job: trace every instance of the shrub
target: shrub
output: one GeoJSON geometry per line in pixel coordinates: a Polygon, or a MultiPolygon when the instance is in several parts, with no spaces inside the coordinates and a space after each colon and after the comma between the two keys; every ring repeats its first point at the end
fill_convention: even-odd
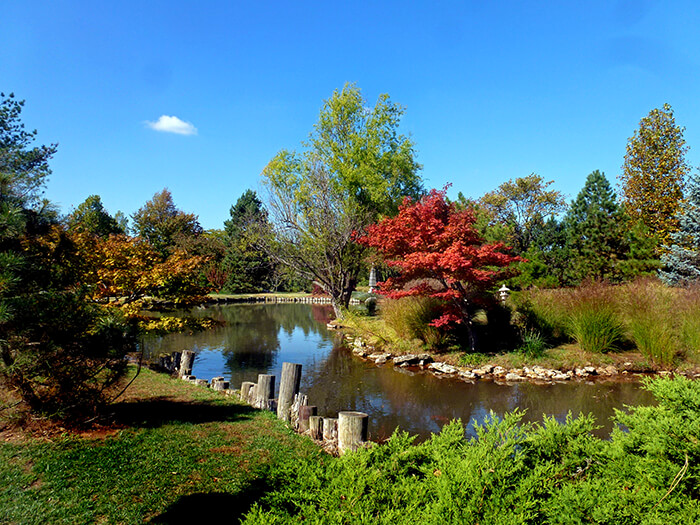
{"type": "Polygon", "coordinates": [[[134,339],[131,327],[125,324],[123,317],[118,310],[105,308],[86,301],[78,292],[52,292],[23,297],[11,302],[15,314],[6,328],[8,336],[0,349],[0,381],[16,390],[33,411],[58,417],[79,416],[92,411],[106,400],[106,389],[120,379],[126,370],[125,354],[133,349],[134,339]]]}
{"type": "Polygon", "coordinates": [[[547,417],[542,424],[521,424],[522,412],[509,413],[500,420],[492,415],[474,427],[475,438],[467,440],[461,421],[450,422],[423,444],[414,445],[409,435],[397,431],[385,445],[360,450],[336,459],[308,462],[289,459],[289,466],[275,482],[275,488],[261,497],[244,519],[244,523],[344,523],[429,524],[494,523],[700,523],[700,382],[681,379],[657,379],[646,383],[658,401],[658,406],[636,407],[616,414],[616,422],[628,430],[615,429],[609,441],[591,436],[595,423],[591,416],[567,417],[563,423],[547,417]]]}

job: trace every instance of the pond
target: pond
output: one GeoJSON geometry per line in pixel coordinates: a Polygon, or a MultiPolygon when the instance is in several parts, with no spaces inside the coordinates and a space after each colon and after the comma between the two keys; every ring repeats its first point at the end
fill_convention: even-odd
{"type": "Polygon", "coordinates": [[[142,342],[146,357],[190,349],[196,352],[192,375],[207,379],[222,375],[237,389],[244,380],[256,382],[258,373],[275,374],[278,388],[282,362],[302,363],[301,391],[309,395],[309,404],[316,405],[320,416],[335,417],[341,410],[356,410],[368,413],[370,439],[380,440],[390,436],[397,427],[423,439],[436,432],[449,420],[460,418],[467,427],[467,435],[473,435],[472,422],[480,422],[492,411],[498,415],[517,409],[526,410],[524,421],[540,421],[545,413],[563,421],[567,414],[592,413],[600,427],[595,434],[606,438],[613,427],[610,419],[615,409],[629,405],[652,404],[653,397],[633,381],[570,382],[543,386],[527,383],[500,385],[490,381],[481,381],[471,384],[455,378],[439,377],[427,372],[395,368],[390,364],[378,366],[355,357],[342,343],[340,334],[327,330],[326,323],[332,315],[332,309],[324,305],[290,304],[240,304],[195,309],[194,315],[209,316],[224,322],[220,327],[193,335],[177,334],[148,338],[142,342]]]}

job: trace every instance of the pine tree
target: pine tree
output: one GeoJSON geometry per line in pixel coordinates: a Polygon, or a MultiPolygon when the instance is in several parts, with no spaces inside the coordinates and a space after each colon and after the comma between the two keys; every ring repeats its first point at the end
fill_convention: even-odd
{"type": "Polygon", "coordinates": [[[621,178],[623,198],[626,211],[633,221],[643,223],[662,246],[670,243],[670,235],[678,229],[677,213],[682,200],[684,180],[690,169],[685,159],[685,154],[688,150],[683,135],[684,129],[676,125],[671,105],[665,104],[662,109],[653,109],[648,116],[642,119],[638,128],[628,142],[621,178]]]}
{"type": "Polygon", "coordinates": [[[687,195],[678,216],[679,230],[671,235],[672,243],[662,257],[662,262],[665,266],[665,270],[660,272],[660,276],[669,285],[682,285],[700,282],[700,175],[696,174],[691,177],[687,186],[687,195]]]}
{"type": "Polygon", "coordinates": [[[570,256],[568,276],[570,281],[577,283],[587,279],[598,280],[616,280],[617,264],[622,255],[620,251],[622,243],[622,232],[620,224],[620,210],[614,193],[603,172],[596,170],[588,175],[584,187],[572,203],[564,221],[567,237],[566,246],[570,256]]]}

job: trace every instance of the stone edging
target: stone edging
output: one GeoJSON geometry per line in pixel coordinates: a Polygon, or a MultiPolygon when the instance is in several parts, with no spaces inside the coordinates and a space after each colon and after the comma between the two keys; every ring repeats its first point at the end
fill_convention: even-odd
{"type": "MultiPolygon", "coordinates": [[[[619,379],[623,377],[649,375],[649,372],[637,372],[624,369],[620,370],[614,365],[596,367],[591,365],[569,370],[549,369],[538,365],[512,369],[491,365],[483,365],[479,367],[461,367],[434,360],[433,356],[427,353],[415,354],[394,354],[390,352],[377,352],[374,347],[365,343],[362,338],[346,335],[345,337],[352,349],[352,354],[381,366],[390,362],[396,367],[404,368],[411,367],[416,367],[439,376],[451,376],[465,381],[472,382],[482,379],[510,383],[523,382],[546,383],[563,382],[575,380],[589,380],[595,378],[605,380],[619,379]]],[[[667,371],[658,371],[657,375],[666,376],[674,374],[667,371]]],[[[680,374],[692,377],[699,378],[699,373],[680,374]]]]}

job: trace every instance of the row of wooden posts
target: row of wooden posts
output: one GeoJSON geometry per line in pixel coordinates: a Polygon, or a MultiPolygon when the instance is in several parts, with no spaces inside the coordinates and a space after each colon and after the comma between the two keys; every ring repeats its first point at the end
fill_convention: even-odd
{"type": "MultiPolygon", "coordinates": [[[[337,418],[322,417],[317,414],[317,406],[308,405],[308,396],[299,392],[302,368],[302,364],[283,362],[278,398],[274,398],[276,376],[267,374],[259,374],[257,383],[244,381],[239,392],[240,399],[259,409],[276,411],[278,418],[287,422],[298,432],[308,434],[314,439],[329,445],[336,444],[340,454],[356,450],[368,440],[368,414],[355,411],[340,411],[337,418]]],[[[198,379],[191,375],[195,352],[189,351],[175,352],[170,356],[161,356],[161,366],[172,371],[177,371],[181,378],[202,386],[209,386],[213,389],[231,393],[229,382],[222,377],[212,378],[211,383],[205,379],[198,379]]]]}

